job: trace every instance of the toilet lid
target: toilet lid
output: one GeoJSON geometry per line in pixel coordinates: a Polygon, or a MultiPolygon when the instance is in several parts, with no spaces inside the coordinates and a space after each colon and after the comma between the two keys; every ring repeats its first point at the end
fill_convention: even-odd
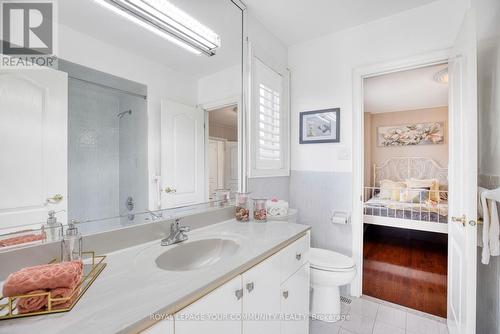
{"type": "Polygon", "coordinates": [[[339,253],[332,251],[323,249],[315,248],[310,248],[310,263],[311,267],[318,269],[330,271],[351,269],[355,266],[354,261],[349,257],[339,253]]]}

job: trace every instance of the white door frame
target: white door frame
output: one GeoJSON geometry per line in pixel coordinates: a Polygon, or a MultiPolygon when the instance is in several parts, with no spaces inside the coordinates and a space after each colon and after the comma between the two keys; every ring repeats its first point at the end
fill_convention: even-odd
{"type": "MultiPolygon", "coordinates": [[[[245,165],[244,161],[246,154],[246,138],[244,134],[245,122],[245,117],[242,105],[242,96],[234,96],[228,98],[202,104],[198,106],[205,112],[205,170],[208,171],[208,160],[209,132],[207,126],[209,126],[208,112],[236,104],[238,110],[237,127],[238,153],[238,191],[241,192],[246,188],[246,182],[247,175],[244,167],[245,165]]],[[[208,202],[209,198],[208,195],[209,183],[207,174],[205,178],[206,186],[206,201],[208,202]]]]}
{"type": "Polygon", "coordinates": [[[450,49],[446,49],[417,56],[369,66],[356,68],[353,71],[353,139],[352,148],[353,152],[352,157],[353,170],[352,177],[353,190],[352,195],[352,255],[357,267],[357,275],[350,286],[350,292],[352,296],[361,296],[362,292],[363,252],[363,207],[362,203],[364,172],[364,109],[363,80],[370,77],[407,70],[445,63],[447,63],[450,53],[450,49]]]}

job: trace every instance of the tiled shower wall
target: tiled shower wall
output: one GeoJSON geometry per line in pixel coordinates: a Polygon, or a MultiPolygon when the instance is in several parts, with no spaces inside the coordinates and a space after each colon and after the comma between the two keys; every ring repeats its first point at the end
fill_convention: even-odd
{"type": "Polygon", "coordinates": [[[68,129],[69,133],[68,154],[69,161],[68,170],[68,218],[82,220],[102,219],[124,215],[128,212],[125,206],[126,198],[130,195],[134,200],[134,212],[146,211],[148,194],[147,163],[147,127],[146,104],[144,98],[119,92],[83,81],[70,79],[69,84],[69,116],[68,129]],[[118,113],[132,109],[132,114],[126,114],[120,119],[118,113]]]}
{"type": "Polygon", "coordinates": [[[68,218],[82,220],[117,216],[119,212],[118,208],[119,188],[119,127],[117,115],[119,111],[119,100],[115,94],[109,94],[109,90],[79,80],[69,79],[69,114],[68,125],[69,143],[68,156],[69,160],[68,171],[68,218]]]}

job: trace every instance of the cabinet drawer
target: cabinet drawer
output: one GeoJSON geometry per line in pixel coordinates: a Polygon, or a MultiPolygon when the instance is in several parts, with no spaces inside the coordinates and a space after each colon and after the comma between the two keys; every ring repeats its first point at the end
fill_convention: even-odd
{"type": "Polygon", "coordinates": [[[283,250],[279,253],[281,268],[281,282],[283,282],[291,276],[300,268],[309,261],[310,236],[309,231],[307,234],[290,245],[283,250]]]}

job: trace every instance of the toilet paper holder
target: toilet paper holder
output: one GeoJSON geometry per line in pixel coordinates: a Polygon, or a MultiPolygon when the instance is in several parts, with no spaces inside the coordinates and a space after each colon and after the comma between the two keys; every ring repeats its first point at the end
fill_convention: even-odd
{"type": "Polygon", "coordinates": [[[350,216],[349,212],[343,211],[337,211],[335,209],[332,213],[331,218],[331,222],[335,224],[348,224],[350,220],[350,216]]]}

